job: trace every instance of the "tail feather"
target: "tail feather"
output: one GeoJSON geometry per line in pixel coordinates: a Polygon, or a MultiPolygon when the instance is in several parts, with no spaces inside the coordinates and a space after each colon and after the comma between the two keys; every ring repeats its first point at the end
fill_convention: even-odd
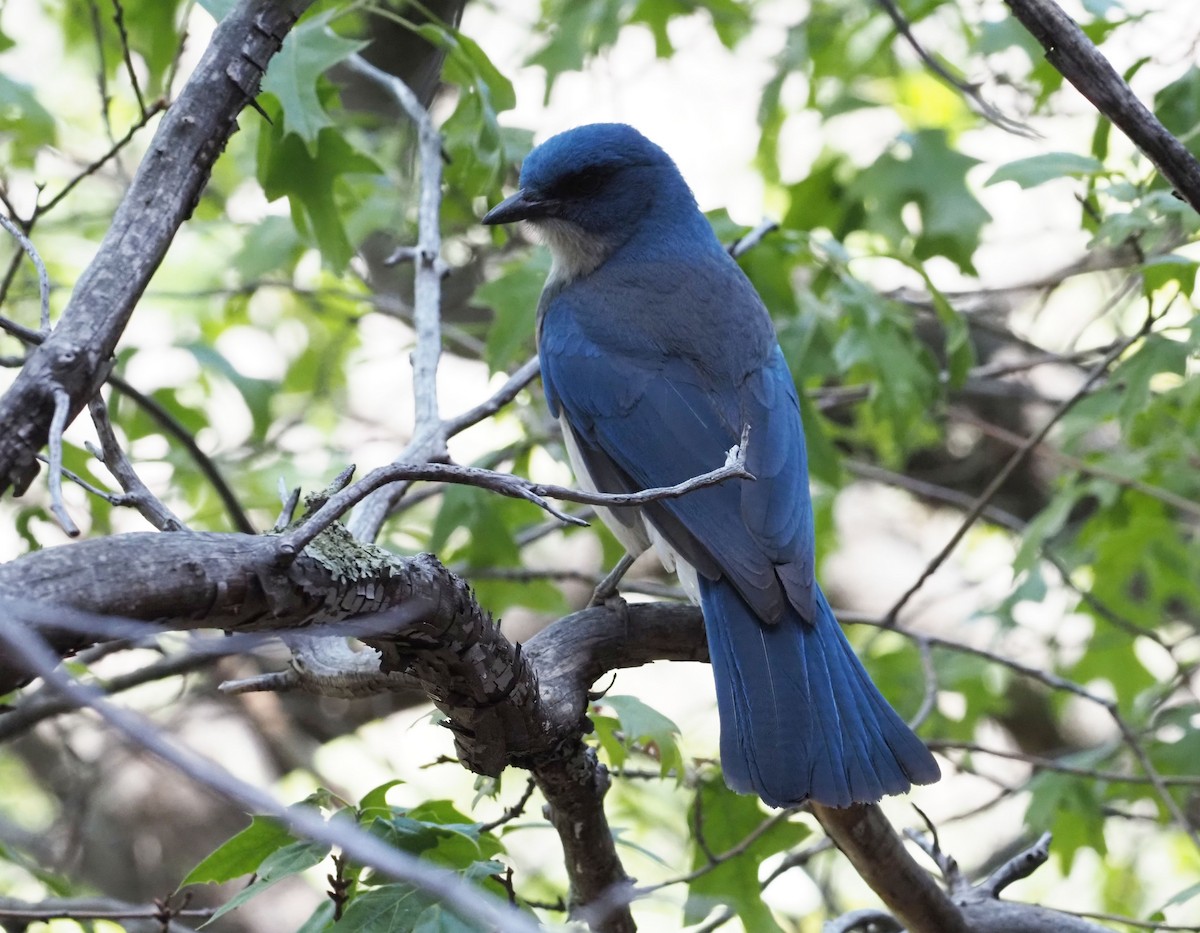
{"type": "Polygon", "coordinates": [[[756,793],[771,806],[790,806],[808,799],[833,807],[878,801],[882,796],[906,792],[911,785],[935,782],[941,774],[933,756],[879,693],[855,655],[819,588],[816,594],[816,617],[811,624],[792,611],[775,624],[763,624],[729,583],[701,579],[701,597],[716,685],[721,727],[721,755],[727,783],[736,791],[756,793]]]}

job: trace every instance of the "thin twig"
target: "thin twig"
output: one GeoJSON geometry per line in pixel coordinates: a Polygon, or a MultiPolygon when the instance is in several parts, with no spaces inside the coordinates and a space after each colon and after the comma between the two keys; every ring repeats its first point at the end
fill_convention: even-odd
{"type": "Polygon", "coordinates": [[[1016,469],[1037,446],[1041,444],[1050,431],[1107,371],[1112,362],[1147,332],[1154,319],[1148,317],[1145,325],[1136,333],[1117,344],[1105,354],[1074,393],[1060,404],[1037,432],[1019,447],[992,479],[967,513],[951,538],[926,566],[917,579],[894,604],[883,618],[894,625],[899,613],[930,577],[941,567],[1016,469]]]}
{"type": "Polygon", "coordinates": [[[1180,830],[1200,849],[1200,834],[1187,818],[1170,792],[1166,778],[1159,774],[1132,728],[1121,714],[1116,702],[1091,691],[1081,685],[1048,671],[984,649],[932,635],[909,632],[887,617],[880,619],[865,617],[860,614],[847,612],[837,614],[842,623],[858,623],[895,631],[909,638],[924,638],[932,646],[974,655],[1003,666],[1054,689],[1078,696],[1104,709],[1122,734],[1123,740],[1138,760],[1157,796],[1180,830]]]}
{"type": "Polygon", "coordinates": [[[149,490],[136,471],[118,442],[104,402],[98,394],[89,401],[89,409],[101,446],[96,454],[120,485],[125,494],[119,504],[132,506],[156,528],[161,531],[181,531],[187,527],[171,509],[149,490]]]}
{"type": "Polygon", "coordinates": [[[982,882],[977,887],[991,896],[996,898],[1007,887],[1013,883],[1028,877],[1049,859],[1051,836],[1050,832],[1044,832],[1034,844],[1009,859],[995,870],[982,882]]]}
{"type": "Polygon", "coordinates": [[[446,438],[454,436],[477,423],[495,414],[515,398],[517,394],[536,378],[540,370],[540,360],[535,356],[518,368],[492,396],[480,404],[445,422],[444,429],[446,438]]]}
{"type": "Polygon", "coordinates": [[[50,284],[46,267],[33,243],[25,234],[12,220],[0,214],[0,223],[18,242],[33,263],[38,275],[40,306],[40,331],[44,336],[50,332],[50,313],[49,306],[50,284]]]}
{"type": "Polygon", "coordinates": [[[1004,0],[1015,16],[1044,48],[1047,60],[1106,117],[1112,121],[1154,164],[1185,201],[1200,212],[1200,164],[1184,145],[1166,129],[1154,114],[1138,99],[1129,86],[1075,22],[1052,0],[1004,0]]]}
{"type": "Polygon", "coordinates": [[[771,219],[763,219],[758,225],[736,240],[727,247],[727,252],[735,259],[745,254],[758,245],[765,237],[779,228],[779,223],[771,219]]]}
{"type": "MultiPolygon", "coordinates": [[[[1160,501],[1196,519],[1200,519],[1200,504],[1177,494],[1170,490],[1107,469],[1098,463],[1086,461],[1065,452],[1050,444],[1040,443],[1035,445],[1040,452],[1062,464],[1081,473],[1099,478],[1118,486],[1130,489],[1160,501]]],[[[957,419],[978,428],[983,433],[1010,446],[1019,448],[1029,442],[1028,438],[986,420],[967,410],[952,408],[950,412],[957,419]]]]}
{"type": "Polygon", "coordinates": [[[282,477],[279,477],[279,489],[281,501],[281,510],[273,527],[274,533],[282,533],[293,520],[301,497],[301,487],[297,486],[288,490],[282,477]]]}
{"type": "Polygon", "coordinates": [[[587,525],[581,519],[560,511],[548,503],[547,499],[607,506],[636,506],[663,499],[677,498],[698,489],[734,479],[754,479],[745,467],[749,430],[747,425],[735,455],[719,468],[669,487],[654,488],[626,494],[609,494],[584,491],[551,484],[537,483],[511,474],[454,465],[432,463],[421,465],[391,464],[372,471],[348,488],[330,497],[324,505],[296,528],[280,537],[278,547],[281,556],[297,554],[350,508],[375,491],[399,480],[420,480],[471,485],[532,502],[568,524],[587,525]]]}
{"type": "Polygon", "coordinates": [[[194,436],[162,405],[152,397],[135,388],[123,378],[114,374],[109,376],[108,382],[123,395],[127,396],[141,408],[168,434],[181,444],[220,498],[232,523],[237,531],[248,534],[257,534],[259,530],[249,519],[232,489],[213,460],[199,446],[194,436]]]}
{"type": "Polygon", "coordinates": [[[512,821],[522,814],[536,788],[536,781],[532,776],[527,779],[527,785],[517,802],[505,810],[503,814],[495,820],[484,823],[478,825],[477,829],[479,833],[491,832],[500,826],[512,821]]]}
{"type": "Polygon", "coordinates": [[[792,807],[781,810],[764,820],[735,845],[720,853],[706,853],[706,863],[693,871],[650,885],[631,888],[626,894],[632,900],[676,884],[689,883],[707,874],[726,862],[743,854],[756,842],[777,825],[785,821],[803,808],[792,807]]]}
{"type": "Polygon", "coordinates": [[[104,154],[84,167],[79,173],[72,178],[47,202],[38,204],[34,211],[34,218],[42,216],[54,208],[82,181],[96,172],[130,143],[135,135],[148,124],[151,119],[166,108],[166,101],[156,100],[150,104],[148,109],[143,110],[142,115],[104,154]]]}
{"type": "MultiPolygon", "coordinates": [[[[1061,760],[1022,752],[986,747],[975,743],[944,740],[930,740],[926,743],[932,751],[959,751],[970,754],[980,754],[1028,764],[1032,769],[1050,771],[1077,776],[1103,782],[1140,785],[1153,783],[1149,777],[1068,764],[1061,760]]],[[[1169,785],[1200,788],[1200,776],[1186,775],[1163,777],[1163,782],[1169,785]]]]}
{"type": "MultiPolygon", "coordinates": [[[[167,657],[103,682],[102,686],[106,695],[112,696],[139,686],[199,670],[210,666],[224,654],[201,650],[167,657]]],[[[36,694],[22,698],[21,703],[0,716],[0,742],[17,737],[44,720],[76,710],[78,705],[51,690],[44,688],[36,694]]]]}
{"type": "Polygon", "coordinates": [[[995,126],[1007,132],[1026,138],[1040,138],[1040,134],[1028,126],[1007,116],[996,107],[982,97],[977,84],[972,84],[953,74],[927,50],[916,38],[909,23],[893,0],[875,0],[891,19],[897,30],[927,68],[944,83],[964,96],[974,107],[979,115],[995,126]]]}
{"type": "Polygon", "coordinates": [[[1110,913],[1082,911],[1063,911],[1079,918],[1086,919],[1098,920],[1110,923],[1116,923],[1141,929],[1151,930],[1158,933],[1200,933],[1200,924],[1179,925],[1169,924],[1158,921],[1145,921],[1110,913]]]}
{"type": "Polygon", "coordinates": [[[298,835],[336,847],[360,864],[372,867],[382,875],[410,883],[451,907],[455,914],[493,929],[518,933],[538,933],[540,926],[529,918],[450,871],[438,868],[386,843],[346,820],[326,820],[319,812],[307,807],[284,807],[269,793],[237,778],[208,759],[169,742],[154,723],[105,699],[100,692],[76,681],[59,668],[59,660],[39,632],[6,615],[0,617],[0,641],[15,658],[78,707],[91,709],[106,723],[123,736],[244,811],[274,817],[298,835]]]}
{"type": "Polygon", "coordinates": [[[88,0],[91,23],[96,45],[98,67],[96,77],[100,95],[102,121],[110,142],[116,142],[113,136],[110,110],[111,98],[108,91],[107,80],[107,64],[104,43],[103,28],[97,0],[88,0]]]}
{"type": "MultiPolygon", "coordinates": [[[[411,255],[415,266],[413,312],[416,347],[412,355],[415,420],[413,437],[399,459],[419,461],[444,461],[448,459],[445,428],[439,413],[436,380],[441,351],[441,279],[445,267],[440,255],[440,217],[443,152],[442,141],[429,113],[417,96],[401,79],[372,65],[355,53],[345,61],[348,66],[387,90],[417,128],[420,175],[418,215],[418,241],[411,255]]],[[[394,490],[382,490],[363,503],[351,523],[351,528],[359,539],[373,540],[387,515],[406,489],[406,485],[394,490]]]]}
{"type": "Polygon", "coordinates": [[[48,482],[51,499],[51,510],[68,536],[77,537],[80,533],[79,527],[74,523],[66,509],[62,495],[63,457],[63,433],[66,427],[71,402],[68,393],[60,388],[54,390],[54,409],[48,437],[49,461],[48,482]]]}
{"type": "Polygon", "coordinates": [[[147,111],[146,105],[132,59],[128,33],[126,27],[123,7],[120,0],[112,0],[114,8],[114,21],[117,27],[120,38],[123,58],[129,79],[138,105],[139,111],[144,117],[147,111]]]}

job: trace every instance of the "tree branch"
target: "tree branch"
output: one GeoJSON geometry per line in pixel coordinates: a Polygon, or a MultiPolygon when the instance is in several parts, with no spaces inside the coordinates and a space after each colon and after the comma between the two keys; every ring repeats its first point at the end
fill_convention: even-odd
{"type": "Polygon", "coordinates": [[[236,116],[257,93],[262,74],[295,20],[312,0],[243,0],[220,24],[195,72],[160,124],[149,149],[93,261],[82,274],[56,328],[33,354],[0,401],[0,490],[11,487],[20,495],[36,475],[36,455],[47,440],[57,392],[65,392],[69,399],[68,421],[81,410],[107,373],[108,362],[143,290],[164,256],[176,231],[191,212],[216,160],[236,126],[236,116]]]}
{"type": "MultiPolygon", "coordinates": [[[[304,628],[310,631],[342,631],[341,619],[372,627],[359,636],[379,653],[380,679],[402,672],[407,682],[420,687],[447,716],[460,760],[475,772],[496,776],[508,765],[529,769],[547,800],[547,815],[563,840],[572,893],[572,917],[587,918],[589,904],[609,907],[596,928],[617,933],[634,929],[628,907],[631,893],[602,804],[609,776],[584,743],[589,687],[606,672],[658,660],[708,660],[702,617],[697,607],[668,603],[631,604],[622,614],[603,606],[586,609],[553,623],[523,646],[508,643],[462,581],[427,554],[407,559],[355,541],[339,526],[333,526],[291,562],[278,562],[273,537],[191,533],[135,533],[45,549],[0,566],[0,593],[10,594],[8,615],[35,621],[60,651],[77,648],[89,639],[67,628],[71,609],[144,619],[162,630],[205,627],[250,632],[304,628]],[[110,585],[115,567],[123,577],[119,593],[110,585]]],[[[837,810],[813,806],[819,821],[893,913],[911,932],[1000,931],[1095,933],[1100,928],[1060,912],[999,901],[993,894],[1020,874],[1014,869],[999,872],[962,902],[969,926],[963,926],[952,902],[911,858],[877,806],[837,810]]],[[[30,668],[11,643],[0,655],[0,693],[30,675],[30,668]]],[[[112,638],[114,629],[96,626],[101,635],[112,638]]],[[[1037,867],[1026,857],[1015,868],[1037,867]]],[[[46,674],[42,663],[31,673],[46,674]]]]}
{"type": "Polygon", "coordinates": [[[0,618],[0,641],[11,655],[79,707],[94,710],[107,725],[194,780],[248,812],[269,815],[281,821],[293,833],[340,848],[343,854],[394,879],[405,881],[432,894],[457,913],[482,924],[486,928],[515,933],[537,933],[539,927],[525,916],[452,872],[439,868],[388,844],[349,821],[327,820],[317,811],[308,807],[284,807],[271,794],[240,780],[206,758],[168,741],[155,724],[104,699],[97,690],[81,685],[57,667],[57,660],[46,641],[21,624],[19,614],[7,613],[0,618]]]}
{"type": "Polygon", "coordinates": [[[960,911],[929,874],[916,863],[878,805],[857,805],[840,809],[813,804],[811,810],[826,832],[866,882],[910,933],[972,933],[960,911]]]}
{"type": "Polygon", "coordinates": [[[1106,117],[1112,121],[1153,162],[1182,198],[1196,210],[1200,212],[1200,164],[1184,145],[1167,130],[1157,118],[1133,93],[1129,86],[1073,20],[1052,0],[1004,0],[1016,17],[1045,49],[1047,60],[1106,117]]]}

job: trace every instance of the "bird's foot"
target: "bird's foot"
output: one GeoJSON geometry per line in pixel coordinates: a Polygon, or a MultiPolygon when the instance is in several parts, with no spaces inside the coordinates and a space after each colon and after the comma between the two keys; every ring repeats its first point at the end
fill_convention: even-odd
{"type": "Polygon", "coordinates": [[[611,609],[613,599],[617,600],[623,605],[624,601],[619,594],[619,584],[621,580],[635,561],[635,557],[626,553],[612,570],[597,585],[589,602],[588,607],[606,606],[611,609]]]}

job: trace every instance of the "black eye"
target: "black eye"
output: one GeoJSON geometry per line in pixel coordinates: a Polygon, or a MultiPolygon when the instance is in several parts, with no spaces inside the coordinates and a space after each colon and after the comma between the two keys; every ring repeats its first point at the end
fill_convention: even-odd
{"type": "Polygon", "coordinates": [[[612,170],[598,167],[588,167],[572,173],[563,177],[553,185],[552,195],[557,198],[576,198],[587,197],[597,194],[604,186],[612,174],[612,170]]]}

